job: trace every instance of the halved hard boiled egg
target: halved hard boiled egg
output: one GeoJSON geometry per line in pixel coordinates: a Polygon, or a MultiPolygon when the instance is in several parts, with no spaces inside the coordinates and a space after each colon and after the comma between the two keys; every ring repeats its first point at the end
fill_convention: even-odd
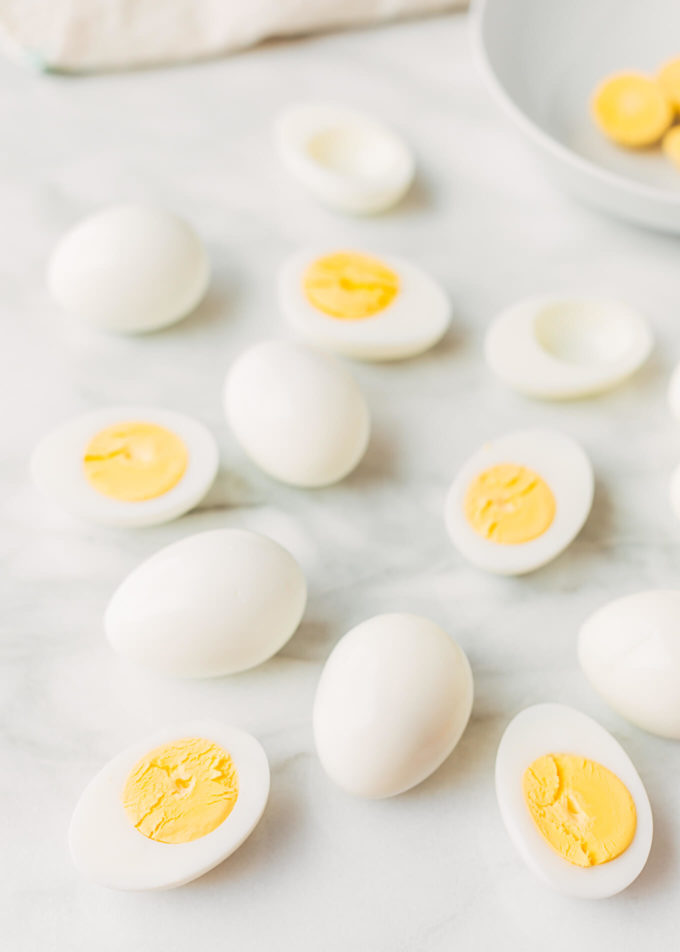
{"type": "Polygon", "coordinates": [[[545,399],[569,399],[597,393],[613,387],[636,371],[648,357],[652,346],[652,338],[647,324],[639,314],[620,303],[591,298],[553,296],[523,300],[504,311],[491,324],[485,339],[485,357],[492,371],[511,388],[528,396],[545,399]]]}
{"type": "Polygon", "coordinates": [[[200,238],[186,222],[167,211],[142,205],[127,204],[108,207],[77,224],[62,237],[53,251],[48,268],[48,285],[55,300],[68,314],[99,329],[122,334],[134,334],[156,330],[180,320],[196,307],[206,291],[210,270],[208,257],[200,238]]]}
{"type": "Polygon", "coordinates": [[[591,507],[594,488],[592,467],[582,448],[570,438],[555,431],[543,429],[529,429],[513,432],[484,445],[465,463],[452,483],[446,502],[445,519],[450,537],[461,554],[478,567],[497,574],[518,575],[537,569],[557,556],[575,537],[583,526],[591,507]]]}
{"type": "Polygon", "coordinates": [[[642,872],[651,847],[653,826],[651,809],[645,788],[632,762],[614,738],[590,717],[562,704],[544,703],[523,710],[507,726],[498,749],[495,772],[496,792],[502,817],[513,844],[529,868],[552,887],[565,895],[584,898],[606,898],[623,890],[642,872]]]}
{"type": "Polygon", "coordinates": [[[237,359],[227,374],[224,390],[224,405],[227,419],[236,438],[250,458],[264,471],[282,482],[301,487],[320,487],[339,481],[356,467],[366,450],[370,433],[370,417],[367,405],[359,386],[346,368],[333,358],[296,343],[269,339],[253,346],[237,359]]]}
{"type": "Polygon", "coordinates": [[[69,828],[69,846],[74,863],[83,875],[101,885],[120,890],[152,890],[180,886],[208,872],[235,851],[253,831],[264,811],[269,794],[270,774],[266,755],[256,738],[240,730],[217,723],[200,722],[165,730],[130,747],[109,762],[88,784],[77,803],[69,828]]]}
{"type": "Polygon", "coordinates": [[[289,258],[284,264],[279,277],[279,298],[282,311],[294,333],[309,344],[352,358],[370,361],[396,360],[413,356],[433,347],[447,330],[450,320],[450,305],[444,292],[435,280],[415,265],[394,256],[376,256],[361,251],[328,249],[315,251],[303,251],[289,258]]]}
{"type": "Polygon", "coordinates": [[[30,469],[33,482],[42,493],[73,515],[99,525],[126,528],[150,526],[175,519],[197,505],[213,483],[218,467],[218,450],[213,436],[203,425],[184,415],[169,411],[142,407],[115,407],[90,412],[60,425],[40,441],[32,455],[30,469]]]}
{"type": "Polygon", "coordinates": [[[289,173],[322,203],[334,209],[351,214],[368,214],[380,212],[396,204],[410,187],[414,173],[413,155],[401,138],[380,122],[360,111],[331,103],[309,102],[290,106],[281,113],[275,124],[275,140],[280,157],[289,173]]]}

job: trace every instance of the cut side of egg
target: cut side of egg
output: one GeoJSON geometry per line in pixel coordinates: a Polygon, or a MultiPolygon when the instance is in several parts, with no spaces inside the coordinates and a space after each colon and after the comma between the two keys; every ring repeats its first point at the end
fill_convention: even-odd
{"type": "Polygon", "coordinates": [[[445,519],[448,532],[458,551],[477,567],[496,574],[518,575],[537,569],[560,554],[576,536],[587,519],[593,500],[594,480],[591,464],[581,447],[570,438],[555,431],[540,429],[529,429],[514,432],[485,444],[463,466],[451,485],[445,507],[445,519]]]}
{"type": "Polygon", "coordinates": [[[466,654],[443,629],[427,618],[405,613],[388,613],[371,618],[352,629],[338,643],[325,664],[316,693],[313,714],[314,737],[318,755],[327,774],[340,787],[352,795],[369,798],[392,797],[422,782],[446,760],[463,734],[472,710],[473,678],[466,654]]]}
{"type": "Polygon", "coordinates": [[[309,102],[290,106],[281,113],[275,122],[275,141],[279,155],[288,172],[319,201],[336,210],[350,214],[370,214],[380,212],[396,204],[410,187],[414,174],[414,160],[411,152],[402,139],[380,122],[360,111],[331,103],[309,102]]]}
{"type": "Polygon", "coordinates": [[[299,344],[283,341],[271,340],[255,345],[238,358],[228,372],[224,389],[224,406],[227,419],[236,438],[249,457],[265,472],[282,482],[301,487],[320,487],[339,481],[356,467],[364,454],[370,435],[370,415],[364,396],[352,375],[335,359],[299,344]]]}
{"type": "Polygon", "coordinates": [[[30,470],[34,484],[48,498],[74,516],[95,524],[112,527],[132,528],[156,525],[177,518],[197,505],[212,485],[218,469],[218,450],[213,436],[202,424],[176,412],[134,406],[102,409],[88,413],[58,426],[40,441],[31,457],[30,470]]]}
{"type": "Polygon", "coordinates": [[[125,750],[106,765],[86,787],[75,808],[69,831],[69,845],[73,860],[80,873],[102,886],[123,890],[154,890],[180,886],[205,874],[238,849],[260,821],[269,796],[270,776],[267,758],[258,740],[241,730],[216,723],[199,722],[165,730],[125,750]]]}
{"type": "Polygon", "coordinates": [[[606,604],[587,619],[579,631],[578,656],[583,672],[598,693],[617,713],[642,729],[661,736],[680,740],[680,590],[650,590],[622,597],[606,604]]]}
{"type": "Polygon", "coordinates": [[[281,649],[297,629],[306,605],[306,581],[298,564],[288,551],[266,536],[240,529],[221,529],[191,535],[159,550],[127,575],[112,597],[105,613],[105,631],[112,647],[129,661],[168,676],[201,678],[223,676],[258,666],[281,649]]]}
{"type": "Polygon", "coordinates": [[[587,396],[612,388],[634,373],[648,357],[652,346],[652,338],[647,324],[639,314],[619,303],[592,298],[554,296],[526,299],[503,311],[492,323],[485,338],[485,357],[492,371],[511,388],[528,396],[541,399],[567,399],[587,396]]]}
{"type": "Polygon", "coordinates": [[[48,268],[48,285],[52,296],[67,314],[98,329],[121,334],[136,334],[160,329],[185,317],[196,307],[206,291],[210,271],[209,260],[201,240],[187,223],[166,211],[141,205],[113,205],[80,222],[62,237],[53,251],[48,268]]]}
{"type": "Polygon", "coordinates": [[[546,703],[527,708],[514,718],[504,732],[497,753],[495,773],[496,791],[502,819],[515,848],[532,872],[557,891],[569,896],[592,899],[609,897],[628,887],[643,870],[651,847],[653,827],[651,808],[643,783],[628,756],[615,739],[590,717],[565,705],[546,703]]]}
{"type": "Polygon", "coordinates": [[[279,302],[286,321],[296,335],[309,344],[347,357],[369,361],[397,360],[417,355],[431,348],[442,338],[450,323],[450,304],[444,292],[434,279],[410,262],[391,256],[376,256],[362,251],[326,249],[299,252],[285,262],[279,276],[279,302]]]}

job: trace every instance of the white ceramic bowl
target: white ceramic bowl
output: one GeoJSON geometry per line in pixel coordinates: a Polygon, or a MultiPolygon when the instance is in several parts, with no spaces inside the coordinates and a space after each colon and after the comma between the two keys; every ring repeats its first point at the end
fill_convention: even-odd
{"type": "Polygon", "coordinates": [[[614,72],[627,69],[654,73],[664,62],[680,54],[680,0],[493,0],[477,0],[472,12],[475,42],[488,84],[503,108],[540,154],[550,175],[573,195],[612,214],[652,228],[680,233],[680,172],[659,150],[636,151],[621,149],[607,140],[592,120],[589,103],[594,89],[603,78],[614,72]]]}

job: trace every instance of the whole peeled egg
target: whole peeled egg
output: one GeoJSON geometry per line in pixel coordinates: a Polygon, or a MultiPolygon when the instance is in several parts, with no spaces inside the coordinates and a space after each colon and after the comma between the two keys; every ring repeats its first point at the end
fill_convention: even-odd
{"type": "Polygon", "coordinates": [[[467,724],[471,711],[473,695],[472,673],[464,652],[442,628],[426,618],[404,613],[379,614],[355,627],[339,641],[325,664],[316,693],[313,715],[314,738],[321,763],[330,778],[349,794],[370,798],[384,798],[399,794],[423,781],[441,765],[457,744],[467,724]]]}
{"type": "Polygon", "coordinates": [[[143,205],[124,204],[109,207],[83,220],[66,233],[56,245],[48,264],[48,286],[53,297],[67,314],[98,329],[121,334],[133,334],[152,331],[179,321],[195,308],[206,291],[210,271],[208,257],[200,238],[186,222],[167,211],[143,205]]]}
{"type": "Polygon", "coordinates": [[[320,487],[339,481],[356,467],[365,452],[370,434],[370,416],[364,396],[352,375],[335,359],[298,344],[285,341],[271,340],[259,343],[242,354],[229,369],[224,388],[224,405],[227,419],[236,438],[250,458],[264,471],[282,482],[301,487],[320,487]]]}
{"type": "Polygon", "coordinates": [[[607,703],[624,718],[645,730],[664,737],[680,739],[680,590],[648,590],[623,597],[604,605],[586,620],[579,633],[578,654],[580,664],[588,680],[607,703]]]}
{"type": "Polygon", "coordinates": [[[306,605],[306,583],[300,567],[287,550],[267,537],[241,529],[222,529],[191,535],[158,551],[129,574],[112,596],[105,614],[105,630],[112,647],[130,661],[165,675],[196,678],[220,676],[245,670],[266,661],[288,641],[298,626],[306,605]]]}

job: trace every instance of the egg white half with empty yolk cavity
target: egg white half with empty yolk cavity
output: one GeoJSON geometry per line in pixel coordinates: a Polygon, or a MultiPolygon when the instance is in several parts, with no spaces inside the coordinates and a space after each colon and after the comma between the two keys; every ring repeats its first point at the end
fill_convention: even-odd
{"type": "Polygon", "coordinates": [[[278,116],[275,127],[275,140],[280,157],[289,173],[324,205],[349,214],[368,214],[380,212],[397,203],[410,187],[414,173],[414,162],[411,152],[398,136],[383,124],[362,112],[332,103],[310,102],[289,106],[278,116]]]}
{"type": "Polygon", "coordinates": [[[269,794],[270,776],[266,754],[257,740],[241,730],[215,723],[198,722],[163,731],[130,747],[109,762],[86,787],[77,804],[69,827],[69,846],[74,863],[83,875],[101,885],[120,890],[150,890],[177,887],[199,877],[226,859],[245,841],[263,815],[269,794]]]}
{"type": "Polygon", "coordinates": [[[316,251],[302,251],[284,262],[279,278],[279,298],[281,310],[294,333],[308,343],[350,358],[371,361],[397,360],[419,354],[435,345],[447,330],[450,320],[450,305],[444,292],[435,280],[415,265],[394,256],[377,256],[361,251],[329,249],[316,251]]]}
{"type": "Polygon", "coordinates": [[[115,407],[90,412],[60,425],[41,440],[32,454],[30,469],[33,482],[43,494],[74,516],[99,525],[125,528],[149,526],[172,520],[193,508],[204,496],[214,481],[218,466],[218,451],[214,438],[202,424],[181,414],[147,407],[115,407]]]}
{"type": "Polygon", "coordinates": [[[514,432],[485,444],[465,463],[452,483],[445,506],[445,521],[451,539],[462,555],[479,568],[499,574],[518,575],[537,569],[557,556],[575,537],[583,526],[592,505],[594,482],[592,468],[586,454],[575,441],[555,431],[543,429],[529,429],[514,432]]]}
{"type": "Polygon", "coordinates": [[[546,399],[565,399],[581,397],[609,389],[628,377],[644,363],[652,348],[652,337],[646,322],[635,312],[619,303],[592,298],[549,296],[521,301],[504,311],[491,324],[485,339],[486,360],[493,372],[511,388],[531,397],[546,399]]]}
{"type": "Polygon", "coordinates": [[[645,865],[651,847],[653,826],[651,809],[645,788],[632,762],[614,738],[592,718],[562,704],[543,703],[527,708],[514,718],[504,732],[498,749],[495,772],[496,792],[502,818],[513,844],[531,871],[562,894],[583,898],[604,898],[622,891],[637,877],[645,865]]]}

